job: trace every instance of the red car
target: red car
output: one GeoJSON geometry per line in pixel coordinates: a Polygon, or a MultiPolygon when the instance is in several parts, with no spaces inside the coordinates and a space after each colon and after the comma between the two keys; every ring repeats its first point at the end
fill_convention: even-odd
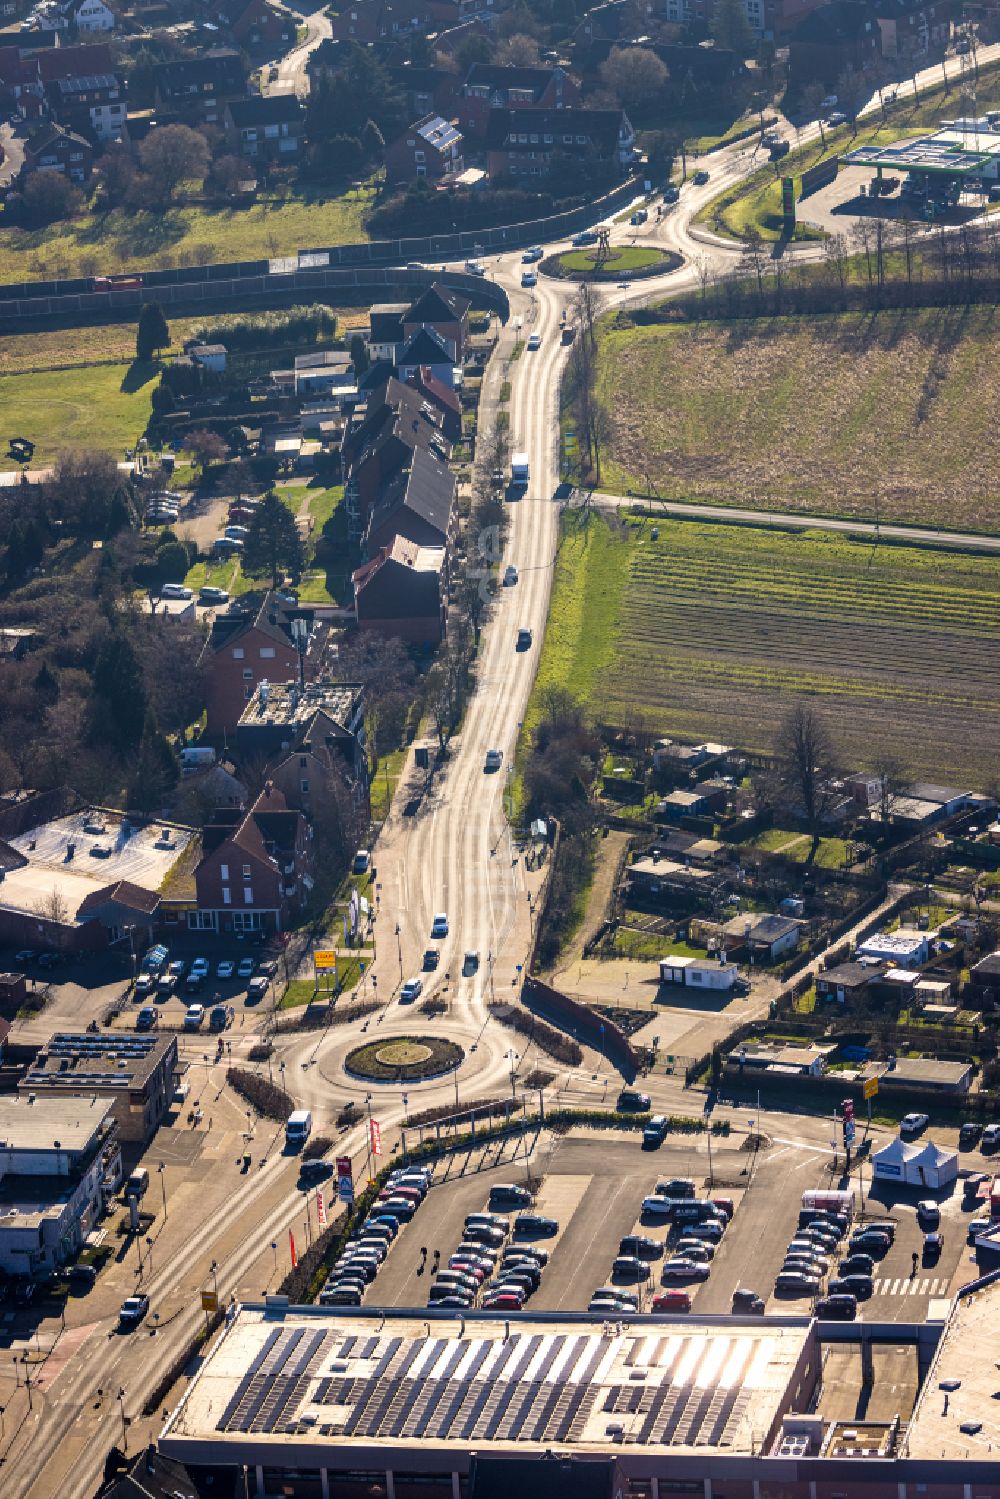
{"type": "Polygon", "coordinates": [[[653,1311],[690,1311],[692,1306],[691,1296],[687,1291],[679,1290],[670,1290],[654,1296],[651,1305],[653,1311]]]}
{"type": "Polygon", "coordinates": [[[474,1279],[481,1284],[485,1278],[485,1274],[482,1268],[460,1257],[454,1256],[448,1260],[448,1268],[458,1270],[474,1279]]]}
{"type": "Polygon", "coordinates": [[[483,1309],[490,1310],[519,1310],[523,1309],[524,1302],[522,1297],[511,1291],[499,1291],[485,1298],[482,1303],[483,1309]]]}
{"type": "Polygon", "coordinates": [[[412,1202],[415,1208],[424,1200],[417,1189],[403,1186],[396,1187],[388,1187],[379,1194],[379,1200],[399,1199],[401,1198],[412,1202]]]}
{"type": "Polygon", "coordinates": [[[725,1215],[727,1222],[732,1220],[734,1214],[735,1208],[733,1200],[728,1197],[713,1197],[709,1200],[725,1215]]]}

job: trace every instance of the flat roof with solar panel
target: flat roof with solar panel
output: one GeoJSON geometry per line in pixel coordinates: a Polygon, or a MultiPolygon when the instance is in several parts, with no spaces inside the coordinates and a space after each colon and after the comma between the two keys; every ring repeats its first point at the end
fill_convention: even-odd
{"type": "Polygon", "coordinates": [[[159,1446],[165,1454],[196,1463],[269,1462],[280,1445],[282,1462],[339,1466],[355,1448],[396,1463],[407,1449],[453,1449],[449,1457],[485,1449],[662,1450],[744,1455],[757,1451],[774,1435],[791,1398],[805,1410],[817,1375],[807,1318],[691,1320],[640,1316],[622,1325],[586,1315],[547,1319],[435,1313],[417,1316],[253,1304],[240,1307],[165,1427],[159,1446]]]}

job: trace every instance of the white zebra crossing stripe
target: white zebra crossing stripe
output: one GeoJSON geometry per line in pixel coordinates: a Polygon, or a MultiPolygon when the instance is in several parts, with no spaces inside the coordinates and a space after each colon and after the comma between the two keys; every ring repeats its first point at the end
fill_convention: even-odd
{"type": "Polygon", "coordinates": [[[901,1279],[881,1278],[873,1282],[873,1289],[876,1296],[908,1295],[933,1297],[945,1295],[948,1282],[940,1278],[905,1277],[901,1279]]]}

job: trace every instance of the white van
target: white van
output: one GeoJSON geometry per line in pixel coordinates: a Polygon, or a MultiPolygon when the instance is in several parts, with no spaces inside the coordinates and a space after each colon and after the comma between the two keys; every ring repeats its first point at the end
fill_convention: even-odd
{"type": "Polygon", "coordinates": [[[149,1173],[146,1168],[141,1167],[134,1170],[127,1180],[124,1191],[125,1198],[132,1197],[140,1200],[147,1190],[149,1183],[149,1173]]]}
{"type": "Polygon", "coordinates": [[[309,1110],[296,1110],[291,1113],[286,1123],[286,1143],[291,1147],[296,1149],[305,1145],[311,1133],[313,1120],[309,1110]]]}

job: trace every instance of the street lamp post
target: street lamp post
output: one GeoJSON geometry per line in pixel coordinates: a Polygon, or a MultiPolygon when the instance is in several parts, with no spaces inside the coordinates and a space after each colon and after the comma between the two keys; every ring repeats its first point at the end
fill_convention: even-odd
{"type": "Polygon", "coordinates": [[[403,981],[403,968],[401,946],[401,928],[398,921],[395,928],[395,933],[397,941],[397,945],[399,966],[399,973],[400,985],[403,981]]]}
{"type": "Polygon", "coordinates": [[[124,1404],[126,1392],[124,1388],[120,1386],[117,1397],[119,1402],[122,1422],[122,1430],[123,1448],[127,1453],[127,1423],[124,1404]]]}
{"type": "Polygon", "coordinates": [[[164,1219],[167,1219],[167,1198],[165,1184],[165,1162],[158,1162],[157,1170],[161,1183],[161,1191],[162,1195],[164,1219]]]}

